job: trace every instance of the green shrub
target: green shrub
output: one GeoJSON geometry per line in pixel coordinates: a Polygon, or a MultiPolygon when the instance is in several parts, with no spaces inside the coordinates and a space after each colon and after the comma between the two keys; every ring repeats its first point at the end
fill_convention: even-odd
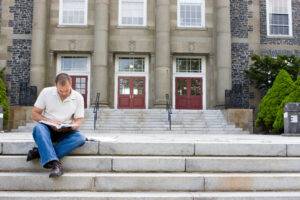
{"type": "Polygon", "coordinates": [[[6,127],[8,123],[9,111],[9,103],[6,91],[6,85],[4,79],[4,70],[6,69],[2,69],[0,72],[0,105],[2,106],[4,114],[4,127],[6,127]]]}
{"type": "Polygon", "coordinates": [[[261,56],[254,54],[251,58],[253,62],[254,63],[250,65],[250,68],[245,70],[245,72],[247,76],[251,81],[251,82],[255,84],[255,87],[261,91],[263,95],[264,95],[266,91],[271,88],[276,77],[281,69],[285,70],[291,75],[293,80],[296,81],[298,74],[299,76],[300,70],[300,57],[296,57],[295,55],[288,56],[284,55],[279,55],[275,58],[274,58],[270,56],[261,56]]]}
{"type": "Polygon", "coordinates": [[[291,77],[288,73],[288,72],[284,70],[280,70],[274,81],[273,86],[269,89],[267,93],[263,98],[259,106],[259,110],[256,121],[256,126],[261,126],[266,130],[271,133],[273,126],[274,122],[276,118],[278,110],[282,102],[286,96],[290,94],[291,90],[292,92],[294,88],[294,83],[291,77]]]}
{"type": "Polygon", "coordinates": [[[296,82],[295,81],[295,86],[294,91],[293,91],[283,100],[277,113],[277,115],[275,121],[273,125],[273,131],[276,132],[283,132],[284,126],[284,118],[283,120],[284,107],[287,103],[294,102],[300,102],[300,78],[299,76],[296,82]]]}

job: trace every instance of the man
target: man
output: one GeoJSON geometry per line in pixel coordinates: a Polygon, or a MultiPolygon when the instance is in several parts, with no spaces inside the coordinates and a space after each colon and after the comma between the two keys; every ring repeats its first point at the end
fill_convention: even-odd
{"type": "Polygon", "coordinates": [[[55,83],[56,86],[52,87],[44,88],[39,95],[32,110],[32,119],[37,122],[44,121],[52,123],[55,125],[59,125],[63,123],[67,123],[73,126],[70,128],[63,128],[58,130],[55,126],[47,125],[43,123],[38,123],[33,129],[33,137],[38,147],[39,148],[34,148],[28,152],[27,161],[29,161],[40,157],[40,163],[42,167],[51,169],[49,177],[52,178],[61,176],[63,173],[63,167],[59,160],[63,157],[67,155],[76,148],[83,145],[86,139],[78,130],[84,118],[84,103],[83,96],[72,88],[71,77],[67,74],[61,73],[56,76],[55,83]]]}

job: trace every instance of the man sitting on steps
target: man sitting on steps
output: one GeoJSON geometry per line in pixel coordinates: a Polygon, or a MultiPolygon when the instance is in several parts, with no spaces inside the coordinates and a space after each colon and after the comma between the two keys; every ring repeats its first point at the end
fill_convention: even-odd
{"type": "Polygon", "coordinates": [[[52,87],[44,88],[39,95],[32,110],[32,119],[37,122],[44,121],[44,123],[38,123],[33,129],[33,137],[38,147],[38,148],[35,147],[27,153],[27,161],[29,161],[40,157],[40,163],[42,167],[51,169],[49,177],[60,177],[63,173],[63,167],[59,160],[63,157],[67,155],[76,148],[83,145],[87,139],[78,130],[84,118],[84,103],[83,96],[71,88],[71,78],[68,74],[62,73],[56,76],[55,83],[56,86],[52,87]],[[68,124],[72,127],[58,129],[56,128],[61,124],[68,124]],[[48,125],[48,123],[52,123],[54,125],[48,125]]]}

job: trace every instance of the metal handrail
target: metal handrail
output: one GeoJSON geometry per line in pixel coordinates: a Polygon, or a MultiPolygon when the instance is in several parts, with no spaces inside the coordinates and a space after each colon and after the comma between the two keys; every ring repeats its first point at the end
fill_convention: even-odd
{"type": "Polygon", "coordinates": [[[98,117],[98,113],[99,109],[100,105],[99,107],[100,103],[100,93],[98,92],[96,96],[96,98],[93,112],[94,114],[94,130],[96,130],[96,124],[98,117]]]}
{"type": "Polygon", "coordinates": [[[172,115],[172,110],[170,100],[169,94],[164,95],[166,96],[166,110],[168,114],[169,129],[170,130],[171,130],[172,122],[171,113],[172,115]]]}

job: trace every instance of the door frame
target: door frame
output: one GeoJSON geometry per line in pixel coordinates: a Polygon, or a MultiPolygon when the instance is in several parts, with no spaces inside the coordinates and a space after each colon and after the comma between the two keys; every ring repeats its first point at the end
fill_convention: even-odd
{"type": "Polygon", "coordinates": [[[134,55],[124,54],[120,54],[115,56],[115,67],[114,86],[114,108],[117,109],[118,109],[118,77],[145,77],[145,109],[148,109],[149,88],[149,56],[145,55],[134,55]],[[123,58],[121,57],[141,57],[145,59],[145,71],[143,72],[120,72],[119,69],[119,58],[123,58]]]}
{"type": "Polygon", "coordinates": [[[172,106],[176,111],[176,82],[175,82],[177,77],[180,78],[180,77],[195,78],[202,78],[203,83],[202,84],[202,104],[202,110],[206,110],[206,60],[205,56],[174,56],[173,59],[173,67],[172,72],[173,70],[172,85],[172,106]],[[202,62],[202,72],[200,73],[184,73],[176,72],[176,58],[200,58],[202,62]]]}
{"type": "Polygon", "coordinates": [[[86,76],[88,77],[87,94],[87,108],[91,107],[90,106],[90,99],[91,91],[90,93],[91,85],[91,73],[90,75],[91,67],[91,56],[88,54],[73,54],[67,53],[69,54],[58,54],[57,56],[57,60],[56,75],[60,73],[66,73],[71,76],[86,76]],[[87,57],[87,71],[62,71],[61,68],[61,58],[64,56],[68,56],[79,57],[83,57],[81,56],[87,57]]]}

